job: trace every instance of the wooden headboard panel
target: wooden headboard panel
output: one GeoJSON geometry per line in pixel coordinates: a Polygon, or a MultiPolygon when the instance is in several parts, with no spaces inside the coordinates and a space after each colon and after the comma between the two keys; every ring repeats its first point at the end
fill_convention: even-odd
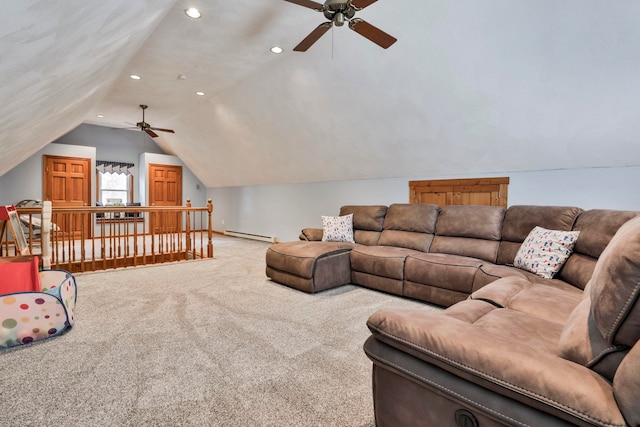
{"type": "Polygon", "coordinates": [[[474,205],[501,206],[507,209],[509,177],[491,178],[452,179],[440,180],[431,180],[409,181],[409,187],[410,193],[409,195],[410,203],[430,203],[442,206],[447,205],[474,205]]]}

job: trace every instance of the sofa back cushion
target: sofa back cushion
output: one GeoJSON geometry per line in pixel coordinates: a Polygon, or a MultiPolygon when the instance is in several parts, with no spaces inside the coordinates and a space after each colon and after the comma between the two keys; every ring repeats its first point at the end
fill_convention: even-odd
{"type": "Polygon", "coordinates": [[[504,220],[502,226],[502,240],[499,246],[496,264],[513,264],[516,255],[522,243],[536,225],[547,229],[554,230],[571,231],[578,216],[583,210],[577,207],[541,206],[534,206],[516,205],[508,208],[504,216],[504,220]]]}
{"type": "Polygon", "coordinates": [[[383,230],[378,245],[401,247],[428,252],[433,238],[440,209],[437,205],[429,204],[393,204],[388,208],[384,222],[383,230]]]}
{"type": "Polygon", "coordinates": [[[561,357],[589,368],[612,381],[619,365],[628,352],[628,348],[624,346],[613,346],[607,343],[595,324],[591,308],[591,301],[588,294],[573,311],[564,326],[558,345],[558,353],[561,357]]]}
{"type": "Polygon", "coordinates": [[[583,212],[578,217],[573,227],[574,232],[579,230],[580,234],[572,253],[557,277],[583,290],[592,275],[597,261],[607,245],[620,227],[626,222],[640,213],[635,211],[622,211],[597,209],[583,212]]]}
{"type": "Polygon", "coordinates": [[[353,214],[354,241],[357,243],[370,246],[378,244],[384,221],[387,210],[387,206],[379,205],[348,205],[340,207],[340,216],[353,214]]]}
{"type": "Polygon", "coordinates": [[[588,289],[592,304],[591,310],[597,328],[608,343],[614,345],[622,345],[632,347],[640,338],[640,216],[625,223],[616,233],[601,255],[596,264],[588,289]]]}
{"type": "Polygon", "coordinates": [[[429,251],[435,253],[444,253],[478,258],[491,262],[495,262],[502,233],[502,225],[505,212],[504,208],[496,206],[450,205],[442,207],[436,226],[436,234],[429,251]]]}
{"type": "Polygon", "coordinates": [[[640,338],[640,217],[636,217],[620,227],[598,259],[591,279],[585,290],[585,297],[572,313],[565,325],[559,341],[559,353],[562,357],[591,368],[612,382],[618,368],[629,352],[629,348],[634,346],[640,338]]]}

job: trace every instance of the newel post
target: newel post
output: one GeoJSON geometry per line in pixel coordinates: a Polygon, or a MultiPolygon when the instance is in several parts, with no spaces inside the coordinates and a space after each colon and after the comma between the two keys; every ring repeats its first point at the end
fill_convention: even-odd
{"type": "Polygon", "coordinates": [[[47,270],[51,269],[51,253],[50,234],[51,230],[52,208],[52,201],[44,201],[42,206],[41,223],[41,255],[43,263],[43,268],[47,270]]]}
{"type": "Polygon", "coordinates": [[[212,217],[213,207],[212,200],[210,197],[207,202],[208,222],[207,233],[208,231],[208,236],[207,253],[209,258],[213,258],[213,246],[212,239],[213,235],[212,222],[212,217]]]}
{"type": "Polygon", "coordinates": [[[186,236],[186,252],[188,253],[190,252],[192,248],[191,233],[191,226],[190,222],[191,214],[190,208],[192,207],[190,199],[187,199],[186,208],[186,221],[185,228],[186,228],[185,232],[186,236]]]}

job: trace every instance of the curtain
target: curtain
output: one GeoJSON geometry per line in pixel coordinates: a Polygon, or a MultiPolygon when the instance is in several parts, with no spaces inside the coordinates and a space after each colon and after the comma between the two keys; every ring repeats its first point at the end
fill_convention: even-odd
{"type": "Polygon", "coordinates": [[[119,174],[124,174],[128,175],[132,174],[135,166],[133,163],[128,163],[111,161],[97,160],[96,163],[96,170],[100,172],[109,172],[119,174]]]}

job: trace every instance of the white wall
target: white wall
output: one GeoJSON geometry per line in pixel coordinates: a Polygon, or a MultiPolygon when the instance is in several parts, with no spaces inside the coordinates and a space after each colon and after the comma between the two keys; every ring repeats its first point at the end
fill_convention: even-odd
{"type": "MultiPolygon", "coordinates": [[[[144,179],[149,162],[145,160],[145,154],[152,159],[151,163],[175,164],[183,166],[183,204],[190,197],[193,206],[206,206],[206,191],[201,181],[177,157],[164,154],[151,138],[142,132],[83,124],[42,149],[19,165],[0,177],[0,204],[13,204],[24,199],[43,199],[43,185],[42,181],[43,155],[54,155],[91,158],[94,169],[96,160],[104,160],[131,163],[135,164],[133,173],[138,183],[134,189],[134,200],[146,205],[146,188],[144,179]]],[[[96,201],[95,187],[92,174],[91,196],[96,201]]]]}
{"type": "MultiPolygon", "coordinates": [[[[43,199],[43,156],[48,155],[91,158],[91,167],[94,168],[96,159],[96,147],[66,145],[60,144],[49,144],[26,160],[0,177],[0,205],[14,204],[25,199],[43,199]]],[[[95,186],[91,184],[91,192],[92,200],[95,200],[95,186]]]]}
{"type": "MultiPolygon", "coordinates": [[[[320,215],[337,215],[340,207],[346,204],[376,204],[409,203],[408,181],[423,179],[466,178],[471,176],[424,176],[420,177],[298,184],[213,188],[207,189],[207,196],[214,200],[213,228],[218,231],[231,230],[277,237],[278,241],[297,240],[300,230],[305,227],[321,227],[320,215]]],[[[640,167],[606,168],[497,173],[483,176],[501,177],[506,176],[510,177],[508,205],[570,205],[588,209],[596,208],[630,210],[640,210],[640,193],[634,187],[640,180],[640,171],[640,167]]]]}
{"type": "Polygon", "coordinates": [[[164,154],[146,153],[140,154],[139,163],[143,167],[139,175],[139,179],[141,195],[141,199],[148,205],[149,186],[147,176],[148,167],[150,163],[170,165],[182,166],[182,179],[183,183],[182,196],[182,205],[186,204],[187,200],[190,199],[193,207],[202,207],[206,206],[206,190],[204,186],[198,179],[182,162],[178,157],[164,154]]]}

